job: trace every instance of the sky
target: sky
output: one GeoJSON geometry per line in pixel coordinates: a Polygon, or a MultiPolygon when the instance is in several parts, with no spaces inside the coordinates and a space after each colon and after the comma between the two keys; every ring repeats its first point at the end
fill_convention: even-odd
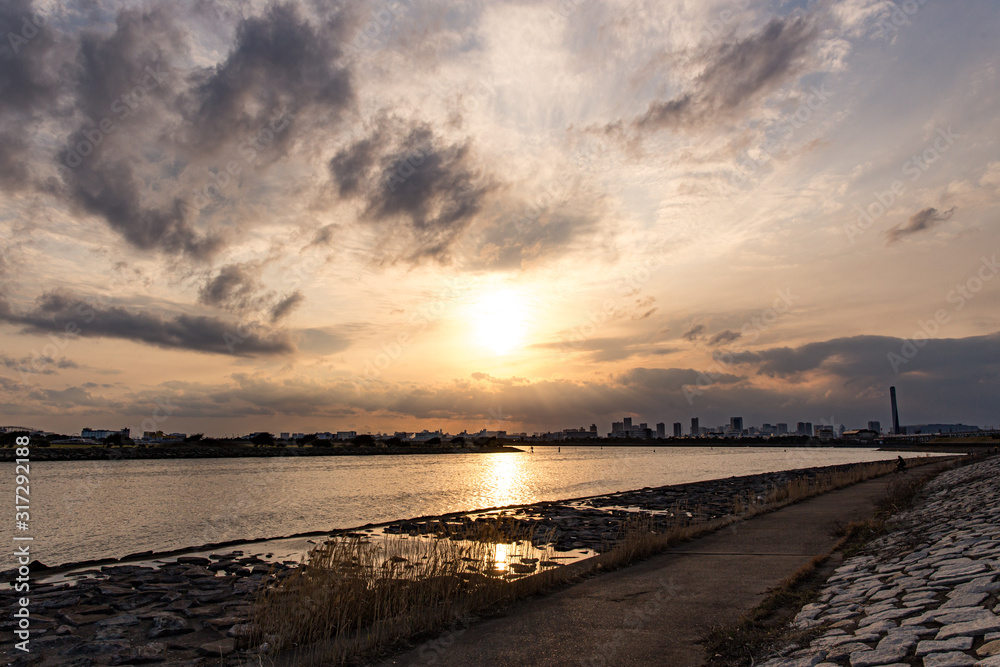
{"type": "Polygon", "coordinates": [[[192,0],[150,2],[10,0],[0,7],[0,394],[0,422],[69,433],[88,427],[229,435],[254,431],[547,430],[596,425],[604,433],[615,419],[714,426],[740,415],[746,424],[807,421],[863,428],[869,419],[890,423],[888,387],[897,386],[901,423],[958,422],[983,426],[1000,424],[1000,204],[1000,3],[922,0],[605,2],[598,0],[457,2],[392,0],[280,3],[192,0]]]}

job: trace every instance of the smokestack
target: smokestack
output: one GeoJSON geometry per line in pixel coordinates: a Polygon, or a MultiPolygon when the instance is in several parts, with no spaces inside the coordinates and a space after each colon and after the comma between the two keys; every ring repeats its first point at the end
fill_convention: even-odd
{"type": "Polygon", "coordinates": [[[895,386],[890,387],[891,406],[892,412],[893,434],[900,434],[900,429],[898,415],[896,393],[895,386]]]}

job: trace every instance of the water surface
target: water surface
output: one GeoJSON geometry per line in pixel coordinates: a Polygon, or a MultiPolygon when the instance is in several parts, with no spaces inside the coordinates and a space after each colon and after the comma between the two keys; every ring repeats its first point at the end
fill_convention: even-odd
{"type": "MultiPolygon", "coordinates": [[[[33,557],[49,565],[99,558],[116,557],[147,550],[160,551],[223,541],[278,536],[356,526],[418,516],[602,494],[641,488],[816,466],[896,458],[894,453],[863,449],[801,448],[739,448],[565,447],[536,447],[534,453],[268,458],[38,462],[31,463],[31,528],[33,557]]],[[[5,497],[13,497],[13,464],[4,464],[0,492],[5,497]]],[[[11,522],[3,522],[3,538],[10,544],[11,522]]]]}

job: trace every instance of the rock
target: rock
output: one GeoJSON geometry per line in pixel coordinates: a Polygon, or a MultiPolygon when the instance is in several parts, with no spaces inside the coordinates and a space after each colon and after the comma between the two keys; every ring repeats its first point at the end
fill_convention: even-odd
{"type": "Polygon", "coordinates": [[[935,653],[924,656],[923,663],[923,667],[971,667],[976,664],[976,659],[964,653],[958,652],[951,652],[947,653],[935,653]]]}
{"type": "Polygon", "coordinates": [[[992,614],[988,614],[994,618],[983,618],[968,622],[956,623],[942,627],[935,639],[942,640],[964,635],[971,636],[978,636],[983,635],[989,632],[1000,630],[1000,618],[992,614]]]}
{"type": "Polygon", "coordinates": [[[213,563],[210,558],[194,556],[181,556],[176,559],[177,564],[183,564],[207,566],[213,563]]]}
{"type": "Polygon", "coordinates": [[[141,664],[160,663],[165,661],[165,646],[161,643],[154,642],[115,653],[112,657],[110,663],[112,665],[141,664]]]}
{"type": "Polygon", "coordinates": [[[227,656],[235,650],[235,639],[231,638],[227,638],[216,641],[205,643],[198,647],[198,652],[204,655],[212,657],[218,656],[221,657],[227,656]]]}
{"type": "Polygon", "coordinates": [[[246,623],[241,623],[232,626],[226,633],[228,637],[237,638],[248,636],[254,631],[252,624],[246,623]]]}
{"type": "Polygon", "coordinates": [[[95,623],[99,621],[107,618],[107,614],[83,614],[71,613],[62,615],[67,624],[77,627],[95,623]]]}
{"type": "Polygon", "coordinates": [[[994,640],[984,644],[975,651],[981,657],[987,657],[1000,654],[1000,640],[994,640]]]}
{"type": "Polygon", "coordinates": [[[194,630],[186,619],[176,615],[167,613],[161,613],[153,616],[153,626],[147,636],[152,639],[193,632],[194,630]]]}
{"type": "Polygon", "coordinates": [[[100,627],[119,626],[132,626],[140,624],[140,620],[137,616],[129,614],[126,614],[102,619],[95,624],[100,627]]]}
{"type": "Polygon", "coordinates": [[[933,640],[927,640],[921,641],[917,644],[916,655],[920,657],[930,653],[957,651],[965,651],[971,649],[973,641],[972,637],[957,637],[950,639],[941,641],[933,640]]]}

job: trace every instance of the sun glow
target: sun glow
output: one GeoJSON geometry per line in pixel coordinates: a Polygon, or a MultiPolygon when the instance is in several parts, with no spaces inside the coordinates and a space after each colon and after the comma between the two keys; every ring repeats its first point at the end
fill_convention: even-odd
{"type": "Polygon", "coordinates": [[[513,289],[505,288],[483,293],[473,305],[471,316],[476,342],[498,355],[508,355],[523,346],[528,331],[529,317],[529,304],[526,298],[513,289]]]}

